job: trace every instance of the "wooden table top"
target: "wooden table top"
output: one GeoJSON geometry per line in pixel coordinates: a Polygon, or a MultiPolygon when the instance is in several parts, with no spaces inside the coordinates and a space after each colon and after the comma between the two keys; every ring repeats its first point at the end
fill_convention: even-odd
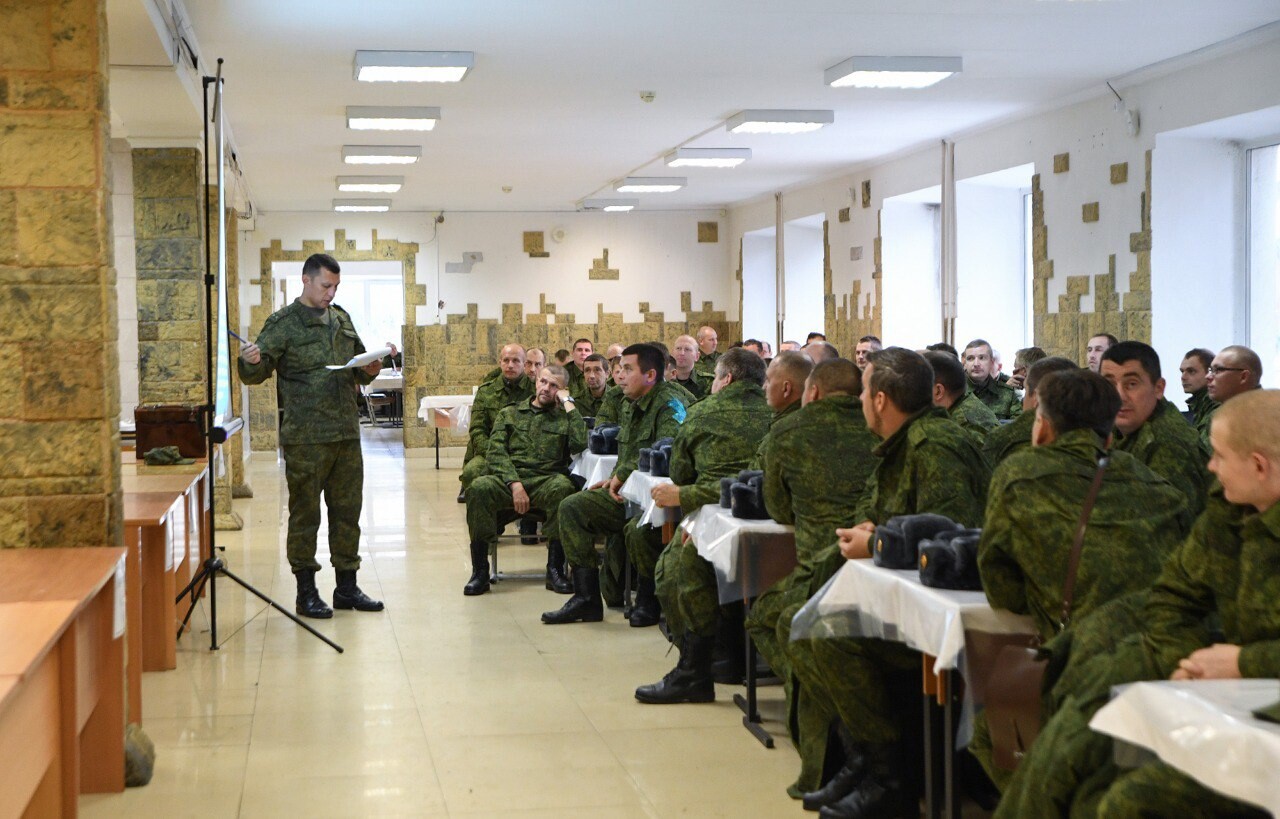
{"type": "Polygon", "coordinates": [[[79,602],[70,600],[35,602],[14,602],[0,604],[0,633],[6,636],[0,643],[0,674],[22,677],[38,664],[53,647],[77,611],[79,602]]]}
{"type": "Polygon", "coordinates": [[[175,504],[183,498],[183,491],[158,492],[131,492],[127,491],[123,494],[124,522],[126,526],[152,526],[159,525],[175,504]]]}
{"type": "Polygon", "coordinates": [[[172,492],[185,493],[198,481],[200,475],[136,475],[122,474],[122,488],[125,493],[172,492]]]}
{"type": "Polygon", "coordinates": [[[0,675],[0,712],[3,712],[8,698],[17,688],[22,679],[16,675],[0,675]]]}
{"type": "Polygon", "coordinates": [[[0,604],[20,602],[73,601],[79,603],[95,595],[112,575],[126,551],[121,547],[93,547],[89,548],[12,549],[0,550],[0,604]]]}

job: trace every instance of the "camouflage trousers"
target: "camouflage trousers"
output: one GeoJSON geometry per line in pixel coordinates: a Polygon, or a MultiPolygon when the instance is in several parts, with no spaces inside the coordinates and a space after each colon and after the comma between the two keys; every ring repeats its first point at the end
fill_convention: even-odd
{"type": "Polygon", "coordinates": [[[320,498],[323,492],[328,514],[328,542],[332,565],[339,571],[358,570],[360,566],[358,551],[363,488],[363,463],[360,439],[328,443],[287,445],[283,447],[289,511],[287,542],[287,555],[293,572],[320,570],[320,564],[316,561],[317,539],[321,519],[320,498]]]}
{"type": "Polygon", "coordinates": [[[623,602],[627,568],[627,551],[623,534],[608,535],[604,540],[604,554],[600,574],[601,595],[606,606],[617,608],[622,606],[623,602]]]}
{"type": "Polygon", "coordinates": [[[894,693],[900,672],[919,672],[922,656],[902,643],[871,638],[828,637],[804,641],[797,645],[795,672],[805,690],[816,699],[829,703],[857,742],[874,745],[892,744],[900,741],[902,721],[895,708],[894,693]],[[797,650],[802,644],[806,650],[797,650]]]}
{"type": "Polygon", "coordinates": [[[669,633],[676,639],[687,633],[692,633],[705,637],[715,636],[719,613],[718,590],[713,566],[698,554],[695,544],[686,538],[683,532],[677,531],[673,538],[659,556],[654,569],[657,594],[667,621],[669,633]]]}
{"type": "Polygon", "coordinates": [[[1106,819],[1143,819],[1147,817],[1193,817],[1197,819],[1264,819],[1269,813],[1210,790],[1193,779],[1164,763],[1155,761],[1120,775],[1107,791],[1099,803],[1097,816],[1106,819]]]}
{"type": "Polygon", "coordinates": [[[465,458],[463,469],[459,477],[463,490],[469,490],[473,483],[478,479],[487,473],[487,460],[484,454],[465,458]]]}
{"type": "MultiPolygon", "coordinates": [[[[606,563],[609,559],[610,540],[616,550],[620,536],[627,554],[642,555],[648,550],[656,556],[660,547],[661,533],[646,526],[639,527],[627,519],[625,504],[614,500],[605,487],[572,494],[562,502],[559,511],[560,538],[570,567],[596,567],[600,562],[594,546],[596,538],[604,538],[606,543],[606,563]],[[659,545],[652,545],[655,540],[659,545]]],[[[652,576],[653,570],[651,561],[646,576],[652,576]]]]}
{"type": "MultiPolygon", "coordinates": [[[[496,542],[503,522],[499,519],[505,512],[508,519],[515,518],[512,492],[501,479],[493,475],[482,475],[467,489],[466,512],[470,542],[482,541],[490,545],[496,542]]],[[[530,509],[542,512],[546,517],[542,532],[549,539],[559,539],[558,514],[560,503],[577,491],[567,476],[557,474],[532,478],[521,481],[530,500],[530,509]]]]}

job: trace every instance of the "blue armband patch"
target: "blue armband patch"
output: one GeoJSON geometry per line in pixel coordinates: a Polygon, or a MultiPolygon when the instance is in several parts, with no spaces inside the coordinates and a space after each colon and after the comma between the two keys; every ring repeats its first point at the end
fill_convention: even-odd
{"type": "Polygon", "coordinates": [[[682,424],[686,420],[687,412],[683,403],[676,398],[671,398],[667,403],[672,410],[675,419],[677,423],[682,424]]]}

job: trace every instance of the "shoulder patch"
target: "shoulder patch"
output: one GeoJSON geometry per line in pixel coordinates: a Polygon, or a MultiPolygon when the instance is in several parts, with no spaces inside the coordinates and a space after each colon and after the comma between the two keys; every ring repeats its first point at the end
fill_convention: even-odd
{"type": "Polygon", "coordinates": [[[685,405],[677,398],[673,397],[667,401],[667,406],[671,408],[674,416],[677,423],[683,424],[687,417],[687,411],[685,405]]]}

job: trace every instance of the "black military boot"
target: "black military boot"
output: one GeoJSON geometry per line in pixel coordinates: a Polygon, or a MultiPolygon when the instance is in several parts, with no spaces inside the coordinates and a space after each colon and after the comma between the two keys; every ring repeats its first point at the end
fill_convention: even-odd
{"type": "Polygon", "coordinates": [[[818,790],[803,794],[803,808],[808,811],[818,811],[822,808],[836,803],[854,791],[866,774],[868,765],[867,760],[861,749],[842,724],[839,729],[840,742],[843,747],[845,760],[841,769],[835,773],[829,781],[818,790]]]}
{"type": "Polygon", "coordinates": [[[488,554],[488,544],[483,541],[475,541],[470,544],[470,549],[473,571],[471,577],[464,587],[464,596],[474,596],[484,594],[490,590],[490,570],[488,554]]]}
{"type": "Polygon", "coordinates": [[[370,612],[381,611],[385,608],[383,602],[371,599],[358,587],[356,580],[357,570],[336,570],[337,584],[333,597],[333,609],[365,611],[370,612]]]}
{"type": "Polygon", "coordinates": [[[902,817],[918,815],[918,806],[907,795],[907,791],[899,777],[901,766],[897,763],[900,756],[900,746],[896,744],[867,745],[865,756],[866,773],[859,784],[846,796],[832,804],[822,807],[819,812],[820,819],[898,819],[902,817]]]}
{"type": "Polygon", "coordinates": [[[564,574],[565,557],[561,541],[552,539],[548,543],[548,560],[546,569],[545,588],[560,594],[571,594],[574,590],[572,582],[564,574]]]}
{"type": "Polygon", "coordinates": [[[465,492],[465,488],[460,488],[459,492],[456,499],[458,504],[464,504],[466,501],[465,492]]]}
{"type": "Polygon", "coordinates": [[[723,684],[740,685],[744,683],[746,666],[746,650],[744,620],[744,608],[741,602],[720,606],[716,630],[716,639],[712,668],[715,682],[723,684]]]}
{"type": "Polygon", "coordinates": [[[630,627],[650,627],[658,624],[661,614],[661,606],[656,594],[655,579],[640,576],[638,580],[636,598],[631,610],[629,618],[630,627]]]}
{"type": "Polygon", "coordinates": [[[519,521],[519,532],[522,545],[536,545],[539,541],[537,529],[537,521],[524,518],[519,521]]]}
{"type": "Polygon", "coordinates": [[[315,583],[315,570],[302,570],[294,573],[297,586],[297,593],[295,610],[297,614],[308,618],[327,619],[333,617],[333,611],[324,602],[318,594],[315,583]]]}
{"type": "Polygon", "coordinates": [[[639,702],[650,704],[706,703],[715,701],[714,681],[711,669],[714,638],[700,636],[687,631],[680,649],[680,658],[675,668],[657,683],[638,687],[634,695],[639,702]]]}
{"type": "Polygon", "coordinates": [[[603,606],[599,586],[599,568],[572,567],[573,596],[558,611],[542,613],[541,620],[547,624],[563,624],[577,622],[597,622],[603,620],[603,606]]]}

